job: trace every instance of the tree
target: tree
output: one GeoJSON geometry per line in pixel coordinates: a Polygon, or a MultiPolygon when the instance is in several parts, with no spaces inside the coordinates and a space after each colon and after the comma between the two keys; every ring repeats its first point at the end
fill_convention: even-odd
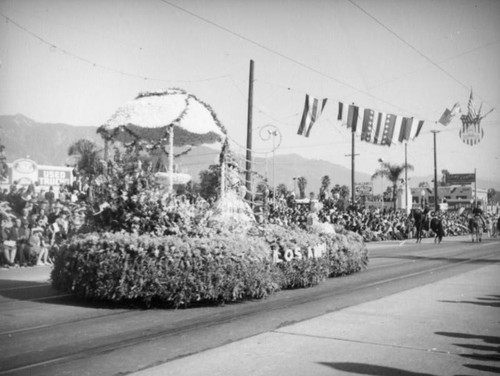
{"type": "Polygon", "coordinates": [[[442,176],[441,180],[438,183],[439,186],[447,186],[447,180],[449,173],[450,172],[446,169],[442,169],[444,170],[441,170],[442,176]]]}
{"type": "Polygon", "coordinates": [[[300,198],[303,199],[305,198],[305,191],[307,184],[307,180],[306,178],[301,176],[302,177],[298,177],[297,180],[299,190],[300,198]]]}
{"type": "Polygon", "coordinates": [[[104,172],[105,163],[102,157],[102,150],[98,148],[96,144],[89,140],[85,139],[80,139],[72,144],[68,149],[68,155],[76,160],[76,171],[81,174],[87,177],[89,181],[91,181],[104,172]]]}
{"type": "Polygon", "coordinates": [[[429,183],[424,181],[425,182],[421,182],[418,184],[418,188],[430,188],[430,187],[429,183]]]}
{"type": "Polygon", "coordinates": [[[344,185],[340,186],[341,185],[337,184],[331,189],[332,196],[336,199],[337,199],[336,203],[336,207],[340,210],[344,210],[346,206],[346,202],[350,194],[350,191],[348,186],[344,185]]]}
{"type": "Polygon", "coordinates": [[[287,197],[288,193],[288,190],[285,184],[281,183],[277,185],[276,189],[276,193],[278,197],[281,195],[284,197],[287,197]]]}
{"type": "Polygon", "coordinates": [[[342,185],[339,192],[340,196],[343,200],[347,200],[350,195],[350,190],[348,186],[346,185],[342,185]]]}
{"type": "Polygon", "coordinates": [[[8,170],[8,166],[6,160],[7,160],[6,157],[4,150],[5,150],[5,146],[4,145],[0,143],[0,180],[3,180],[7,178],[8,170]]]}
{"type": "Polygon", "coordinates": [[[210,198],[215,199],[218,194],[218,188],[220,185],[220,166],[216,164],[217,165],[210,165],[208,170],[204,170],[200,171],[199,175],[200,179],[200,194],[204,199],[209,200],[210,198]]]}
{"type": "Polygon", "coordinates": [[[493,188],[489,188],[487,192],[487,199],[489,204],[492,205],[493,203],[493,201],[497,193],[495,189],[493,188]]]}
{"type": "Polygon", "coordinates": [[[404,173],[405,169],[412,170],[414,169],[412,165],[408,164],[400,164],[402,165],[387,163],[389,162],[381,162],[381,167],[372,175],[371,179],[379,178],[379,177],[388,179],[392,184],[393,195],[394,209],[396,209],[396,197],[398,186],[401,180],[401,175],[404,173]]]}
{"type": "Polygon", "coordinates": [[[325,191],[326,193],[331,183],[331,180],[329,176],[327,175],[326,175],[321,178],[321,185],[319,193],[319,198],[321,201],[325,199],[325,191]]]}
{"type": "Polygon", "coordinates": [[[392,201],[393,196],[394,198],[393,187],[389,186],[388,186],[385,192],[383,192],[383,201],[392,201]]]}

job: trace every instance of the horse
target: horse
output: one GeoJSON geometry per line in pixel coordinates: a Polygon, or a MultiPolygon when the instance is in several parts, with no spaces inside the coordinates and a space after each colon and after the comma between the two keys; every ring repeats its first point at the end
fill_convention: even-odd
{"type": "Polygon", "coordinates": [[[444,233],[442,219],[435,217],[433,217],[430,222],[430,227],[434,234],[435,234],[434,238],[434,242],[440,244],[445,234],[444,233]]]}
{"type": "Polygon", "coordinates": [[[469,230],[471,235],[472,241],[473,243],[476,239],[476,242],[480,242],[482,241],[481,236],[482,238],[482,222],[480,217],[476,215],[469,218],[469,230]]]}
{"type": "Polygon", "coordinates": [[[419,208],[414,210],[413,213],[413,217],[415,222],[414,226],[416,230],[416,243],[421,243],[422,237],[422,233],[424,229],[428,232],[429,226],[429,222],[427,216],[428,211],[429,213],[429,209],[426,207],[423,211],[419,208]]]}

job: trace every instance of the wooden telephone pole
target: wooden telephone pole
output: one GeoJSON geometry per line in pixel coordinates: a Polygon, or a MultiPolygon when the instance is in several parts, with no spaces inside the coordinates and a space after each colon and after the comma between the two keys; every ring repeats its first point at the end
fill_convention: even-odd
{"type": "Polygon", "coordinates": [[[252,132],[253,110],[253,92],[254,70],[254,61],[250,60],[249,87],[248,109],[247,124],[247,134],[246,157],[246,198],[248,201],[253,203],[252,184],[252,132]]]}
{"type": "Polygon", "coordinates": [[[439,209],[439,198],[438,191],[437,172],[437,161],[436,140],[436,134],[440,132],[436,130],[432,130],[433,135],[434,147],[434,210],[436,213],[439,209]]]}
{"type": "Polygon", "coordinates": [[[354,205],[355,201],[355,157],[360,154],[355,154],[355,131],[353,128],[352,133],[351,150],[351,154],[347,154],[344,156],[350,156],[351,158],[351,188],[352,192],[351,193],[351,197],[352,205],[354,205]]]}

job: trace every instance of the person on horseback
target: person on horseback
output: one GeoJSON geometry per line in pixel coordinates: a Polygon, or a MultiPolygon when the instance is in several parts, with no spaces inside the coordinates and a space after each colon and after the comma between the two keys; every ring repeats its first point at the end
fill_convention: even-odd
{"type": "Polygon", "coordinates": [[[420,243],[423,236],[423,231],[426,230],[427,232],[429,223],[428,216],[430,209],[426,205],[423,209],[423,210],[420,208],[416,208],[413,212],[413,217],[415,225],[416,233],[416,243],[420,243]]]}
{"type": "Polygon", "coordinates": [[[434,234],[434,242],[440,244],[445,234],[443,226],[443,223],[440,212],[436,213],[433,210],[430,215],[431,215],[430,226],[431,229],[434,234]]]}
{"type": "Polygon", "coordinates": [[[480,218],[483,225],[483,231],[486,227],[486,222],[483,215],[483,211],[480,206],[480,202],[477,202],[476,206],[473,208],[472,213],[474,217],[478,217],[480,218]]]}

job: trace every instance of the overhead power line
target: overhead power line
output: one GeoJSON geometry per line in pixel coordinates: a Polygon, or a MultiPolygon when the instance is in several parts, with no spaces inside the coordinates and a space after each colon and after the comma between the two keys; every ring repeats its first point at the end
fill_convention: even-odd
{"type": "Polygon", "coordinates": [[[229,77],[229,75],[225,75],[195,80],[169,80],[155,77],[145,76],[133,73],[123,71],[118,69],[103,65],[88,59],[58,46],[28,29],[2,13],[0,15],[9,23],[14,25],[18,28],[51,48],[59,51],[64,54],[89,65],[125,76],[146,80],[170,83],[189,83],[207,81],[215,80],[229,77]]]}
{"type": "MultiPolygon", "coordinates": [[[[400,106],[385,100],[364,90],[358,88],[333,76],[325,73],[309,65],[273,49],[267,46],[230,29],[185,8],[166,0],[158,0],[163,3],[181,11],[208,24],[258,47],[264,50],[291,62],[324,77],[332,80],[340,84],[358,92],[364,94],[381,102],[403,111],[414,114],[413,112],[400,106]]],[[[436,63],[430,58],[392,30],[357,4],[352,0],[347,0],[352,4],[405,44],[453,80],[463,87],[469,90],[469,86],[462,82],[436,63]]],[[[486,102],[489,106],[493,107],[492,105],[486,102]]],[[[436,122],[433,119],[428,121],[436,122]]],[[[419,118],[425,118],[421,116],[419,118]]]]}
{"type": "MultiPolygon", "coordinates": [[[[454,81],[466,89],[470,91],[470,85],[467,85],[443,68],[428,56],[411,44],[398,34],[382,22],[359,5],[355,1],[351,0],[347,0],[353,5],[391,34],[430,63],[435,67],[454,81]]],[[[491,104],[487,103],[489,106],[493,107],[491,104]]]]}
{"type": "Polygon", "coordinates": [[[387,101],[368,92],[358,88],[333,76],[325,73],[309,65],[273,49],[265,45],[227,28],[217,23],[199,15],[187,9],[166,0],[159,0],[161,2],[179,10],[196,18],[221,30],[248,42],[264,50],[291,62],[315,73],[321,76],[329,79],[360,93],[364,94],[381,102],[404,111],[407,112],[412,112],[393,103],[387,101]]]}

